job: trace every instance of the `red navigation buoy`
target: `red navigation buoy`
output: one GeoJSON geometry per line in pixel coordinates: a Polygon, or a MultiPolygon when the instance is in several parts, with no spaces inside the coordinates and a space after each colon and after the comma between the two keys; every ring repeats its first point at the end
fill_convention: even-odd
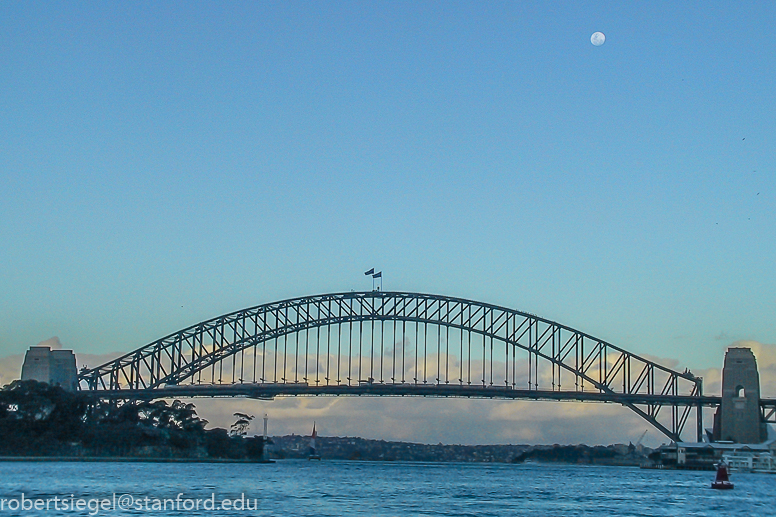
{"type": "Polygon", "coordinates": [[[728,473],[727,466],[723,461],[719,461],[721,462],[717,465],[716,480],[711,484],[711,488],[716,489],[734,489],[734,484],[729,481],[729,477],[728,473]]]}

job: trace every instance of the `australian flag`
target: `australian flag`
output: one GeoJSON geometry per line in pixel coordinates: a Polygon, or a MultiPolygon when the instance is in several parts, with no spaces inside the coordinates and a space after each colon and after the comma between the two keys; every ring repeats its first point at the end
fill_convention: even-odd
{"type": "Polygon", "coordinates": [[[371,276],[374,278],[380,278],[382,277],[382,273],[381,271],[377,273],[375,273],[371,276]]]}
{"type": "Polygon", "coordinates": [[[370,269],[363,274],[367,275],[373,275],[374,273],[374,268],[372,268],[370,269]]]}

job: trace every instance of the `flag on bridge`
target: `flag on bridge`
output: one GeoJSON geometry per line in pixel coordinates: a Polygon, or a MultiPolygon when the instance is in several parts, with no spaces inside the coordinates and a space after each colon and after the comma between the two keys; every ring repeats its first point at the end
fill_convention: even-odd
{"type": "Polygon", "coordinates": [[[370,275],[374,274],[374,268],[371,268],[371,269],[365,272],[364,274],[366,275],[370,275]]]}
{"type": "Polygon", "coordinates": [[[380,278],[382,277],[382,273],[381,271],[372,275],[374,279],[375,278],[380,278]]]}

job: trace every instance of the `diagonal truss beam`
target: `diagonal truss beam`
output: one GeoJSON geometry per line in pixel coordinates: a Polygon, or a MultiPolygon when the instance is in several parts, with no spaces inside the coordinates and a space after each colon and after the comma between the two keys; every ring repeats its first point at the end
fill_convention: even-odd
{"type": "MultiPolygon", "coordinates": [[[[526,312],[459,298],[417,293],[373,291],[329,294],[289,299],[233,312],[197,324],[156,341],[105,364],[78,374],[86,389],[94,391],[159,390],[188,381],[192,384],[231,384],[249,381],[265,383],[312,382],[316,387],[343,382],[340,369],[344,358],[353,359],[354,340],[358,340],[358,367],[356,379],[348,369],[347,384],[362,382],[362,352],[365,347],[371,351],[367,382],[404,384],[404,378],[396,378],[396,345],[393,346],[392,377],[384,376],[386,325],[395,342],[399,324],[404,344],[407,324],[415,330],[415,384],[427,385],[427,365],[435,360],[437,367],[430,384],[450,384],[451,377],[462,385],[480,384],[484,387],[495,387],[495,365],[503,369],[503,387],[517,390],[518,351],[527,356],[527,389],[541,391],[545,382],[551,392],[596,393],[610,401],[624,404],[673,440],[678,440],[693,408],[700,428],[702,380],[687,371],[676,371],[569,327],[526,312]],[[295,369],[305,369],[302,379],[286,377],[290,350],[294,350],[295,369]],[[459,338],[452,348],[459,373],[457,380],[450,373],[451,335],[459,338]],[[663,407],[672,409],[668,425],[659,420],[663,407]],[[336,353],[332,354],[331,330],[334,326],[338,342],[336,353]],[[246,356],[253,355],[252,376],[245,370],[246,356]],[[342,335],[348,335],[348,353],[342,352],[342,335]],[[472,368],[481,368],[481,376],[474,376],[472,368]],[[281,354],[283,363],[280,375],[278,361],[281,354]],[[381,354],[375,358],[376,342],[381,354]],[[423,379],[418,375],[422,363],[423,379]],[[444,373],[440,362],[445,357],[444,373]]],[[[408,360],[402,343],[401,365],[408,360]]],[[[763,418],[773,418],[773,412],[763,412],[763,418]]]]}

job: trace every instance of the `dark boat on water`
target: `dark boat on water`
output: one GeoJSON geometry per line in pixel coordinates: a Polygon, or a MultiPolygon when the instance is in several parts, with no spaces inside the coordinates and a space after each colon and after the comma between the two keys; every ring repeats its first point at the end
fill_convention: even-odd
{"type": "Polygon", "coordinates": [[[734,484],[729,481],[729,477],[728,473],[727,466],[722,460],[717,466],[716,478],[714,482],[712,482],[711,487],[713,489],[734,489],[734,484]]]}

